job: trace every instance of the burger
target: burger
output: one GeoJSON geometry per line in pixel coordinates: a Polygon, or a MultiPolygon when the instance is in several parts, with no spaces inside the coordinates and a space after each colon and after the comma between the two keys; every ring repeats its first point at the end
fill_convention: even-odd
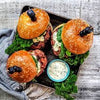
{"type": "Polygon", "coordinates": [[[10,55],[16,51],[21,50],[39,49],[43,49],[45,46],[45,45],[50,38],[51,32],[52,34],[52,29],[53,29],[51,24],[50,21],[49,15],[44,10],[37,8],[32,8],[34,9],[30,9],[25,12],[22,13],[19,18],[16,32],[15,37],[12,43],[5,51],[6,53],[10,55]]]}
{"type": "Polygon", "coordinates": [[[37,49],[38,50],[31,50],[29,51],[21,50],[14,53],[8,58],[7,63],[7,71],[9,76],[14,80],[20,83],[25,83],[30,81],[36,77],[37,77],[42,74],[47,64],[47,59],[45,55],[42,51],[37,49]]]}
{"type": "Polygon", "coordinates": [[[27,39],[32,39],[33,43],[31,46],[31,48],[36,49],[44,48],[45,44],[47,41],[48,39],[49,41],[51,30],[52,32],[52,25],[51,25],[49,16],[44,10],[37,8],[32,8],[34,9],[30,9],[23,13],[21,15],[19,18],[17,28],[18,34],[20,38],[27,39]]]}
{"type": "Polygon", "coordinates": [[[60,25],[55,28],[52,34],[51,39],[51,43],[54,55],[55,55],[69,63],[71,65],[78,65],[83,63],[84,59],[88,56],[89,52],[90,47],[91,48],[93,41],[93,27],[91,26],[85,21],[81,19],[75,19],[71,20],[66,23],[60,25]]]}

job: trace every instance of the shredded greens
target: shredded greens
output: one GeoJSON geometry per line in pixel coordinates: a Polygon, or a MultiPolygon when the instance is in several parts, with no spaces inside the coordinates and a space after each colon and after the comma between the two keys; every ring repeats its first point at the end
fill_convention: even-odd
{"type": "Polygon", "coordinates": [[[77,81],[77,76],[75,75],[73,71],[72,71],[69,76],[65,81],[59,83],[57,82],[54,83],[54,85],[56,92],[55,90],[56,94],[63,96],[65,98],[67,99],[65,100],[73,100],[74,98],[69,94],[76,93],[77,93],[77,89],[78,91],[76,84],[75,86],[76,79],[77,81]]]}
{"type": "Polygon", "coordinates": [[[19,37],[18,33],[16,33],[15,38],[11,45],[5,50],[6,53],[10,55],[16,51],[21,50],[28,50],[28,49],[33,43],[33,42],[30,38],[30,40],[23,39],[19,37]]]}
{"type": "Polygon", "coordinates": [[[89,50],[88,52],[84,53],[86,54],[76,55],[72,57],[70,57],[66,59],[64,58],[63,60],[67,62],[69,65],[73,65],[76,66],[81,65],[84,61],[84,60],[89,54],[89,50]]]}
{"type": "Polygon", "coordinates": [[[60,43],[62,41],[61,36],[63,26],[59,28],[57,34],[57,39],[60,43]]]}
{"type": "Polygon", "coordinates": [[[58,30],[57,35],[57,39],[60,43],[61,41],[61,51],[59,55],[59,58],[64,60],[65,61],[70,65],[75,66],[77,66],[83,63],[85,58],[89,55],[89,51],[84,54],[78,55],[74,55],[64,47],[64,45],[61,39],[61,36],[62,28],[61,26],[58,30]],[[68,58],[65,58],[66,55],[68,58]]]}
{"type": "Polygon", "coordinates": [[[71,52],[67,50],[66,49],[66,54],[69,58],[71,56],[71,52]]]}
{"type": "Polygon", "coordinates": [[[35,62],[37,67],[38,67],[38,63],[37,58],[36,60],[34,56],[32,56],[32,57],[35,62]]]}
{"type": "Polygon", "coordinates": [[[35,78],[31,81],[35,83],[38,81],[35,79],[35,78]]]}
{"type": "Polygon", "coordinates": [[[66,50],[63,43],[61,41],[61,51],[59,55],[59,58],[63,58],[65,56],[66,50]]]}

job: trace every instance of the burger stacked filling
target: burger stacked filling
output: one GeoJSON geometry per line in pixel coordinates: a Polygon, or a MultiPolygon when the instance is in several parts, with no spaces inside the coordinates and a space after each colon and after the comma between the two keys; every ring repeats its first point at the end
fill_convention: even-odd
{"type": "Polygon", "coordinates": [[[56,56],[59,56],[60,59],[62,59],[71,65],[77,66],[78,65],[82,64],[83,63],[85,58],[88,56],[89,52],[89,51],[84,54],[77,55],[72,53],[64,47],[64,45],[61,38],[62,28],[63,30],[63,24],[62,26],[58,28],[55,30],[54,31],[51,37],[51,43],[53,51],[56,56]]]}
{"type": "Polygon", "coordinates": [[[34,44],[30,47],[33,49],[35,49],[44,48],[45,44],[49,39],[51,34],[52,26],[50,22],[48,26],[47,27],[47,28],[45,32],[42,33],[44,34],[42,34],[38,37],[32,39],[33,43],[34,44]]]}
{"type": "Polygon", "coordinates": [[[14,80],[19,82],[21,83],[28,82],[35,78],[36,77],[37,77],[41,74],[42,74],[44,70],[46,67],[47,63],[47,59],[44,53],[40,50],[36,49],[37,50],[31,50],[27,52],[28,51],[22,50],[18,51],[14,53],[8,58],[7,65],[7,69],[8,75],[14,79],[14,80]]]}
{"type": "Polygon", "coordinates": [[[16,51],[21,50],[29,50],[30,48],[35,49],[40,49],[45,47],[45,43],[49,40],[52,29],[52,25],[49,23],[48,27],[47,25],[47,29],[44,33],[43,31],[43,35],[42,33],[39,37],[32,39],[23,39],[20,37],[19,37],[18,33],[16,33],[15,38],[11,45],[5,50],[6,53],[10,55],[16,51]]]}
{"type": "Polygon", "coordinates": [[[29,52],[32,56],[32,57],[36,64],[37,70],[37,76],[38,76],[43,73],[44,70],[47,64],[47,60],[45,54],[41,51],[37,49],[38,50],[30,51],[29,52]]]}

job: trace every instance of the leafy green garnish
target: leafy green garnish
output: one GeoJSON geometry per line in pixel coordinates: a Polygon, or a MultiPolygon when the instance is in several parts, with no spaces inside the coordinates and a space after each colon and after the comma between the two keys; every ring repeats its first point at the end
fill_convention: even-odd
{"type": "Polygon", "coordinates": [[[84,54],[78,55],[74,55],[74,57],[70,57],[66,59],[67,58],[62,59],[65,61],[70,65],[75,65],[73,66],[81,65],[84,61],[85,58],[89,55],[89,51],[84,54]]]}
{"type": "Polygon", "coordinates": [[[63,43],[61,41],[61,51],[59,55],[59,58],[63,58],[65,56],[66,50],[63,43]]]}
{"type": "Polygon", "coordinates": [[[77,93],[78,90],[76,85],[75,85],[77,78],[77,77],[74,73],[73,71],[72,71],[69,76],[65,81],[59,83],[57,82],[54,83],[55,90],[56,94],[57,94],[64,97],[65,98],[67,99],[65,100],[73,100],[74,98],[69,94],[76,93],[77,93]]]}
{"type": "Polygon", "coordinates": [[[66,54],[69,58],[71,56],[71,52],[67,50],[66,49],[66,54]]]}
{"type": "Polygon", "coordinates": [[[34,42],[30,39],[31,40],[26,39],[28,40],[20,38],[18,34],[19,33],[16,33],[15,38],[15,39],[12,43],[5,51],[6,53],[10,55],[16,51],[21,50],[28,50],[28,49],[33,43],[34,42]]]}
{"type": "Polygon", "coordinates": [[[59,28],[57,32],[57,39],[60,43],[62,41],[61,36],[63,26],[59,28]]]}
{"type": "Polygon", "coordinates": [[[70,65],[76,66],[82,64],[83,63],[85,58],[89,55],[89,51],[84,54],[78,55],[74,55],[64,47],[64,45],[61,39],[61,36],[62,28],[61,26],[58,30],[57,35],[57,39],[61,44],[61,51],[59,55],[59,58],[64,60],[65,61],[70,65]],[[68,56],[68,58],[65,58],[65,56],[68,56]]]}
{"type": "Polygon", "coordinates": [[[37,82],[37,80],[35,79],[33,79],[32,82],[37,82]]]}
{"type": "Polygon", "coordinates": [[[32,56],[32,57],[35,62],[37,67],[38,67],[38,63],[37,58],[36,60],[34,56],[32,56]]]}

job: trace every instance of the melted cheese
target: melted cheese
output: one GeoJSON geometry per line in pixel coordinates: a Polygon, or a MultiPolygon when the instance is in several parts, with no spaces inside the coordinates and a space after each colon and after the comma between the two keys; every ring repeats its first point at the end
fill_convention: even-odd
{"type": "Polygon", "coordinates": [[[57,32],[56,30],[53,34],[53,39],[55,42],[55,44],[53,46],[54,51],[58,51],[59,49],[60,46],[61,48],[61,44],[62,43],[58,42],[57,37],[57,32]]]}
{"type": "Polygon", "coordinates": [[[41,70],[41,66],[40,68],[41,65],[39,61],[38,60],[37,66],[38,66],[37,68],[38,74],[41,70]]]}
{"type": "Polygon", "coordinates": [[[33,41],[35,43],[40,41],[36,38],[34,38],[33,41]]]}
{"type": "Polygon", "coordinates": [[[65,63],[60,61],[56,61],[52,63],[51,64],[48,70],[50,75],[53,79],[59,80],[64,78],[66,75],[68,71],[68,70],[65,63]]]}
{"type": "Polygon", "coordinates": [[[46,34],[46,30],[42,35],[33,39],[33,41],[34,43],[39,42],[43,42],[44,40],[44,35],[46,34]]]}
{"type": "Polygon", "coordinates": [[[44,42],[44,36],[43,35],[39,37],[37,37],[37,40],[42,42],[43,40],[44,42]]]}
{"type": "Polygon", "coordinates": [[[33,39],[33,41],[34,43],[39,42],[43,42],[44,40],[44,36],[42,35],[38,37],[33,39]]]}

